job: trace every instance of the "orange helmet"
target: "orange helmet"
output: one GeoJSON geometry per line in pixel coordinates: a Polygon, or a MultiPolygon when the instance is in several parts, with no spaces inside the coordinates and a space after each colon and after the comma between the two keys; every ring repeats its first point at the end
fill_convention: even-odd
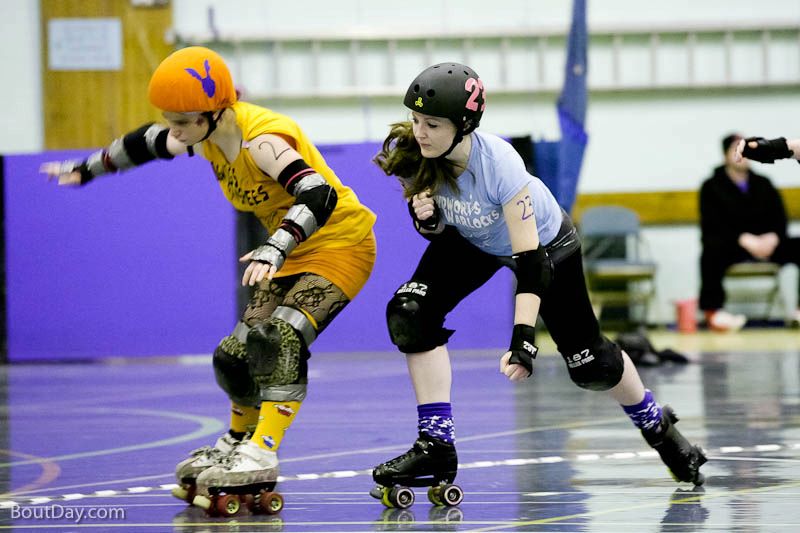
{"type": "Polygon", "coordinates": [[[216,52],[204,47],[194,46],[181,49],[173,53],[163,60],[153,73],[149,83],[148,94],[150,102],[156,107],[164,111],[184,113],[191,112],[208,112],[223,109],[232,105],[237,101],[236,91],[229,71],[223,59],[216,52]]]}

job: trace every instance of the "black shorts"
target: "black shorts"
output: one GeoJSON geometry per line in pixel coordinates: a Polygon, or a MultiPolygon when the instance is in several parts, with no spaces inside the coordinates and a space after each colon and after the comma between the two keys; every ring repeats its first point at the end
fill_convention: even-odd
{"type": "MultiPolygon", "coordinates": [[[[422,282],[428,286],[426,301],[426,317],[433,322],[432,327],[442,328],[446,317],[461,301],[485,283],[503,266],[510,266],[509,260],[483,252],[460,235],[454,227],[447,226],[443,233],[433,238],[424,253],[410,282],[422,282]]],[[[571,355],[576,347],[592,345],[600,336],[600,328],[591,305],[584,275],[580,247],[576,246],[570,253],[560,255],[555,263],[553,280],[541,299],[540,314],[562,355],[571,355]]]]}

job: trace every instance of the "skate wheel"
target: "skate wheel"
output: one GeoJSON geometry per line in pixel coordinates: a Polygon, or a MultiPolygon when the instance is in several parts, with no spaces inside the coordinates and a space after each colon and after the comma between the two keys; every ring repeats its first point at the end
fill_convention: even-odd
{"type": "Polygon", "coordinates": [[[446,506],[452,507],[460,504],[463,500],[464,495],[462,489],[457,485],[445,485],[441,490],[441,502],[446,506]]]}
{"type": "Polygon", "coordinates": [[[412,505],[415,500],[415,496],[412,490],[406,487],[396,487],[389,490],[387,499],[392,504],[391,507],[395,507],[401,509],[406,509],[412,505]]]}
{"type": "Polygon", "coordinates": [[[201,508],[209,512],[212,507],[212,503],[209,498],[202,495],[197,495],[193,498],[192,503],[193,505],[201,508]]]}
{"type": "Polygon", "coordinates": [[[220,495],[216,500],[215,509],[222,516],[234,516],[240,509],[241,503],[237,495],[230,494],[220,495]]]}
{"type": "Polygon", "coordinates": [[[278,492],[264,492],[259,497],[259,504],[266,514],[276,514],[281,511],[284,505],[284,499],[278,492]]]}
{"type": "Polygon", "coordinates": [[[438,485],[436,486],[432,486],[428,488],[427,494],[429,501],[435,505],[440,506],[444,505],[441,499],[441,491],[442,487],[438,485]]]}

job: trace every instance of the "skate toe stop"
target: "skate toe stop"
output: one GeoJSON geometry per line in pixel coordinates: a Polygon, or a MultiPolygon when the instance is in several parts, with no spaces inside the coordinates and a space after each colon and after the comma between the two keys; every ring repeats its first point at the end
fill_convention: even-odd
{"type": "Polygon", "coordinates": [[[212,503],[210,499],[202,495],[196,495],[192,502],[193,505],[204,509],[208,511],[211,507],[212,503]]]}

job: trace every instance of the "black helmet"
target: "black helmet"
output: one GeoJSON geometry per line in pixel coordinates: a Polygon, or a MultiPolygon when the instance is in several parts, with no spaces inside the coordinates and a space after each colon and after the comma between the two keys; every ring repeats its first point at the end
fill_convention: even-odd
{"type": "Polygon", "coordinates": [[[434,65],[425,69],[411,82],[404,99],[404,105],[410,109],[428,115],[447,118],[454,123],[460,135],[467,135],[478,127],[485,107],[485,92],[482,81],[474,70],[462,64],[449,62],[434,65]]]}

